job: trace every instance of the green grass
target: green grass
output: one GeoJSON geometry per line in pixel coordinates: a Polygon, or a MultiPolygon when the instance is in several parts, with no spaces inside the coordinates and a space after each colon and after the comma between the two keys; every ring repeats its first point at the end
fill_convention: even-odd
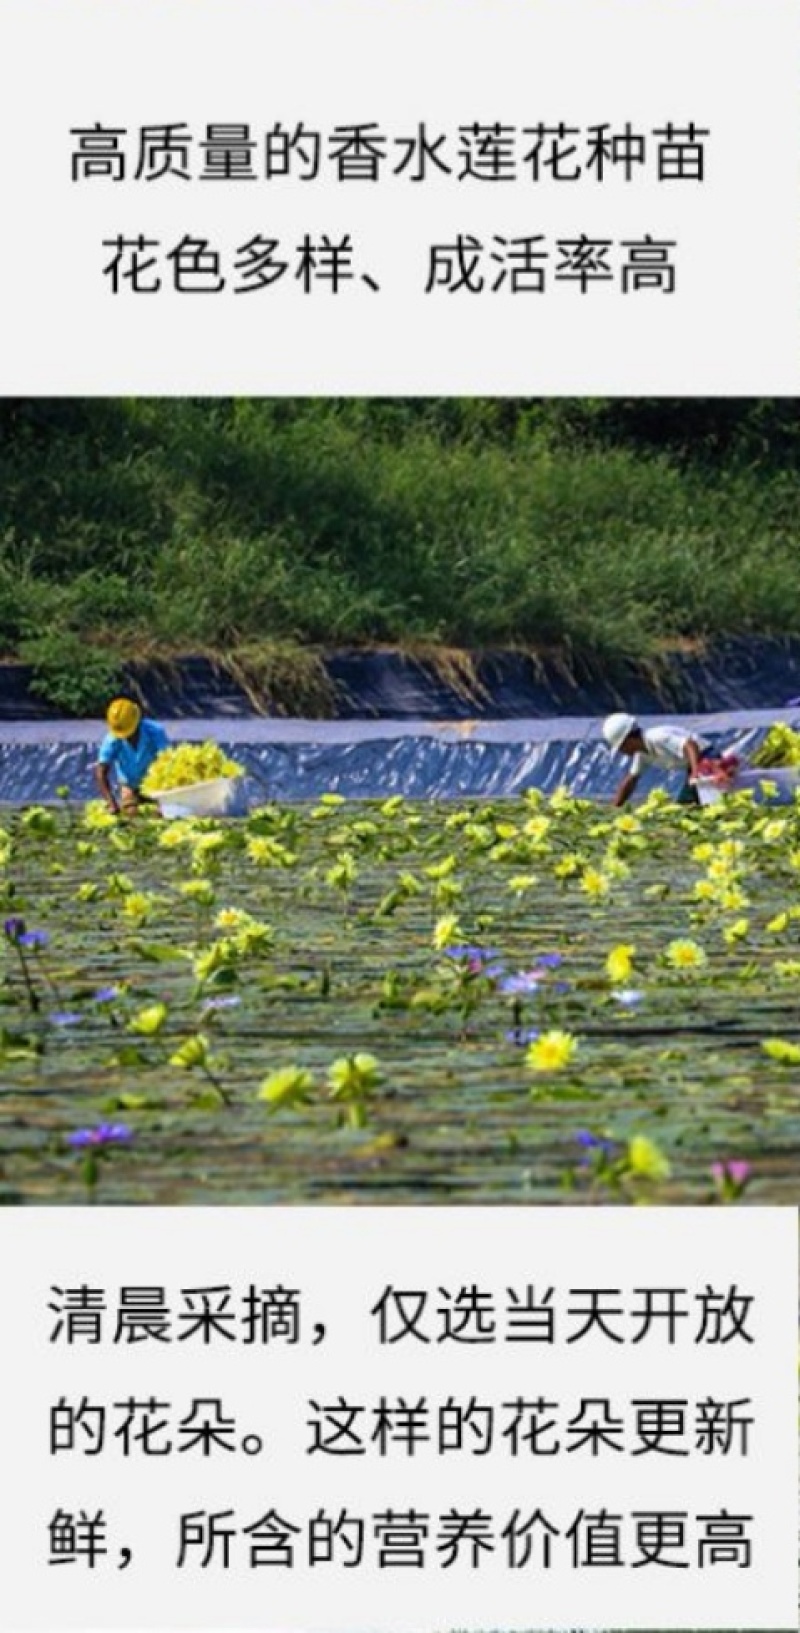
{"type": "Polygon", "coordinates": [[[508,646],[561,652],[607,668],[623,660],[649,661],[667,643],[735,634],[800,634],[799,416],[794,402],[466,402],[462,401],[161,401],[11,402],[0,406],[0,652],[32,661],[45,691],[65,708],[80,708],[102,697],[121,657],[212,651],[288,688],[297,655],[354,643],[461,649],[508,646]]]}

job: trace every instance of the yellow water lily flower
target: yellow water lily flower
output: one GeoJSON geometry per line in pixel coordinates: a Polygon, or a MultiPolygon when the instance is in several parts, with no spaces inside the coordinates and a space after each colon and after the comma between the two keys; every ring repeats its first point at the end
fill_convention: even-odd
{"type": "Polygon", "coordinates": [[[553,866],[553,873],[556,878],[568,878],[579,872],[585,864],[585,859],[577,853],[568,853],[553,866]]]}
{"type": "Polygon", "coordinates": [[[459,921],[455,915],[445,915],[437,919],[433,929],[432,938],[434,948],[439,951],[444,950],[463,941],[464,934],[459,921]]]}
{"type": "Polygon", "coordinates": [[[782,934],[788,929],[790,921],[790,916],[788,911],[783,911],[771,918],[766,925],[766,932],[773,934],[782,934]]]}
{"type": "Polygon", "coordinates": [[[695,941],[689,938],[676,938],[669,943],[665,955],[667,961],[673,968],[683,971],[695,970],[703,967],[707,962],[707,955],[704,949],[695,941]]]}
{"type": "Polygon", "coordinates": [[[671,1169],[669,1161],[657,1145],[647,1137],[642,1135],[634,1135],[628,1142],[626,1156],[626,1165],[629,1173],[652,1180],[664,1180],[670,1177],[671,1169]]]}
{"type": "Polygon", "coordinates": [[[223,931],[234,930],[249,922],[249,915],[242,910],[229,907],[220,910],[216,915],[214,921],[214,927],[223,931]]]}
{"type": "Polygon", "coordinates": [[[749,898],[745,892],[737,888],[731,888],[721,892],[719,899],[719,905],[725,912],[737,911],[749,905],[749,898]]]}
{"type": "Polygon", "coordinates": [[[115,828],[116,824],[116,819],[103,802],[93,801],[88,803],[85,809],[83,819],[84,824],[88,829],[98,831],[115,828]]]}
{"type": "Polygon", "coordinates": [[[605,963],[606,972],[610,981],[616,986],[624,985],[631,975],[633,967],[633,958],[636,951],[635,945],[631,944],[621,943],[612,948],[608,954],[605,963]]]}
{"type": "Polygon", "coordinates": [[[128,1029],[142,1036],[155,1036],[161,1031],[166,1021],[168,1012],[166,1004],[160,1002],[142,1008],[128,1021],[128,1029]]]}
{"type": "Polygon", "coordinates": [[[538,1072],[552,1072],[562,1070],[572,1061],[578,1048],[578,1039],[571,1033],[561,1030],[551,1030],[543,1033],[529,1045],[526,1056],[526,1063],[531,1070],[538,1072]]]}
{"type": "Polygon", "coordinates": [[[212,905],[216,898],[214,887],[209,880],[203,879],[183,881],[178,887],[181,894],[199,904],[208,906],[212,905]]]}
{"type": "Polygon", "coordinates": [[[594,868],[589,867],[584,870],[580,883],[581,889],[592,898],[599,899],[608,895],[610,888],[610,883],[607,875],[594,868]]]}
{"type": "Polygon", "coordinates": [[[728,945],[733,945],[737,942],[746,938],[748,934],[750,926],[749,918],[743,917],[738,919],[723,929],[723,938],[728,945]]]}
{"type": "Polygon", "coordinates": [[[306,1104],[312,1099],[314,1084],[311,1072],[299,1066],[290,1066],[274,1072],[264,1079],[257,1093],[257,1098],[264,1101],[275,1109],[306,1104]]]}
{"type": "Polygon", "coordinates": [[[792,1065],[800,1064],[800,1045],[796,1044],[784,1039],[775,1038],[762,1041],[762,1049],[768,1056],[779,1064],[792,1065]]]}
{"type": "Polygon", "coordinates": [[[124,896],[122,904],[122,913],[136,922],[142,922],[151,917],[157,905],[157,898],[150,893],[138,892],[130,892],[124,896]]]}

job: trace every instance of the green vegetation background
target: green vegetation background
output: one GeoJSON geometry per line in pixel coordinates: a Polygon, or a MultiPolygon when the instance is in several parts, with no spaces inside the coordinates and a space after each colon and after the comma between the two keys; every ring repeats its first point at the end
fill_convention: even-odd
{"type": "Polygon", "coordinates": [[[33,663],[40,691],[62,707],[79,709],[103,695],[123,659],[206,651],[239,666],[256,684],[280,673],[285,687],[313,688],[317,652],[339,646],[379,644],[448,651],[512,646],[560,652],[607,668],[629,659],[646,662],[668,643],[747,633],[800,635],[800,409],[794,400],[378,400],[31,400],[0,402],[0,655],[33,663]]]}

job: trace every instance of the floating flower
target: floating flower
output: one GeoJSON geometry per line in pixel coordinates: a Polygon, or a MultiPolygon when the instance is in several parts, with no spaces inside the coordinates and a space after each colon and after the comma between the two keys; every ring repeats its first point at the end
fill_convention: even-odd
{"type": "Polygon", "coordinates": [[[205,1066],[209,1063],[209,1040],[204,1034],[198,1033],[185,1040],[169,1057],[169,1064],[179,1069],[188,1071],[205,1066]]]}
{"type": "Polygon", "coordinates": [[[607,874],[597,869],[589,867],[585,869],[580,882],[581,889],[588,895],[596,899],[603,898],[608,895],[610,888],[610,881],[607,874]]]}
{"type": "Polygon", "coordinates": [[[502,977],[499,981],[499,990],[503,993],[509,995],[535,995],[539,990],[541,982],[539,974],[534,971],[524,971],[508,976],[502,977]]]}
{"type": "Polygon", "coordinates": [[[633,967],[633,959],[636,949],[633,944],[621,943],[612,948],[607,956],[605,966],[608,977],[615,985],[623,983],[629,978],[633,967]]]}
{"type": "Polygon", "coordinates": [[[724,1202],[735,1201],[743,1194],[752,1176],[752,1166],[748,1161],[741,1159],[729,1159],[714,1163],[711,1168],[711,1175],[720,1198],[724,1202]]]}
{"type": "Polygon", "coordinates": [[[17,944],[27,949],[39,949],[47,947],[49,943],[49,937],[46,931],[40,930],[34,930],[30,931],[25,931],[16,937],[17,944]]]}
{"type": "Polygon", "coordinates": [[[214,921],[214,927],[225,931],[238,928],[248,922],[249,915],[242,910],[234,908],[223,908],[216,915],[214,921]]]}
{"type": "Polygon", "coordinates": [[[23,919],[18,917],[8,917],[4,923],[4,932],[8,940],[15,944],[19,943],[26,932],[25,924],[23,919]]]}
{"type": "Polygon", "coordinates": [[[746,938],[749,932],[750,922],[748,918],[743,917],[738,919],[723,929],[723,938],[728,945],[733,945],[746,938]]]}
{"type": "Polygon", "coordinates": [[[155,1036],[161,1031],[166,1021],[168,1013],[167,1005],[162,1002],[141,1008],[129,1021],[128,1026],[129,1030],[144,1036],[155,1036]]]}
{"type": "Polygon", "coordinates": [[[133,1137],[132,1130],[125,1124],[101,1124],[94,1128],[85,1128],[79,1129],[66,1136],[67,1144],[75,1148],[94,1147],[128,1143],[133,1137]]]}
{"type": "Polygon", "coordinates": [[[677,970],[688,972],[702,968],[707,962],[707,956],[703,948],[694,940],[687,938],[678,938],[671,941],[667,947],[665,955],[667,962],[677,970]]]}
{"type": "Polygon", "coordinates": [[[380,1079],[380,1066],[378,1060],[373,1055],[365,1053],[357,1053],[351,1056],[342,1057],[333,1062],[328,1070],[328,1078],[334,1092],[345,1097],[350,1094],[360,1094],[377,1086],[380,1079]]]}
{"type": "Polygon", "coordinates": [[[671,1169],[669,1161],[657,1145],[647,1137],[642,1135],[635,1135],[628,1141],[626,1155],[626,1166],[629,1173],[652,1180],[663,1180],[670,1177],[671,1169]]]}
{"type": "Polygon", "coordinates": [[[312,1098],[314,1083],[312,1075],[307,1069],[295,1065],[281,1069],[271,1074],[263,1081],[257,1094],[257,1098],[264,1101],[274,1109],[278,1109],[307,1104],[312,1098]]]}
{"type": "Polygon", "coordinates": [[[560,1030],[552,1030],[541,1033],[529,1048],[526,1059],[529,1068],[537,1072],[552,1072],[562,1070],[571,1062],[578,1048],[578,1040],[573,1034],[560,1030]]]}
{"type": "Polygon", "coordinates": [[[462,933],[461,925],[455,915],[445,915],[436,920],[432,935],[433,946],[436,950],[444,951],[461,941],[462,933]]]}
{"type": "Polygon", "coordinates": [[[622,989],[611,992],[610,997],[623,1008],[632,1009],[637,1007],[644,999],[644,992],[637,989],[622,989]]]}
{"type": "Polygon", "coordinates": [[[771,1038],[762,1041],[762,1050],[773,1060],[782,1065],[795,1065],[800,1064],[800,1045],[778,1038],[771,1038]]]}
{"type": "Polygon", "coordinates": [[[575,1143],[579,1145],[585,1153],[583,1159],[584,1164],[612,1159],[619,1151],[618,1142],[586,1130],[578,1130],[574,1136],[575,1143]]]}
{"type": "Polygon", "coordinates": [[[69,1028],[80,1024],[84,1018],[82,1014],[77,1012],[61,1011],[51,1013],[48,1017],[49,1022],[54,1026],[61,1028],[69,1028]]]}

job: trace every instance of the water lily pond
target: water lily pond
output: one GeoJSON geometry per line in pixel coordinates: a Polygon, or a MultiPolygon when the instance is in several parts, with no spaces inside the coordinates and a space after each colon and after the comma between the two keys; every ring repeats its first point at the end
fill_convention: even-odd
{"type": "Polygon", "coordinates": [[[97,807],[32,808],[1,812],[0,1199],[7,1203],[283,1203],[796,1202],[800,1115],[800,806],[771,809],[742,794],[704,811],[676,806],[657,793],[630,813],[533,791],[512,802],[431,805],[402,800],[265,807],[236,823],[114,819],[97,807]]]}

